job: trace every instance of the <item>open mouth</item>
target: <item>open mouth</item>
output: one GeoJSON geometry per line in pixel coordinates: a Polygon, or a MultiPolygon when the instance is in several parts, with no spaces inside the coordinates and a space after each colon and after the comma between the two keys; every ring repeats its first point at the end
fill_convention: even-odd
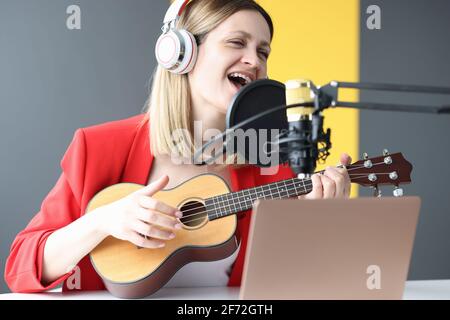
{"type": "Polygon", "coordinates": [[[239,89],[253,81],[248,77],[242,74],[234,72],[234,73],[229,74],[228,77],[229,81],[238,89],[239,89]]]}

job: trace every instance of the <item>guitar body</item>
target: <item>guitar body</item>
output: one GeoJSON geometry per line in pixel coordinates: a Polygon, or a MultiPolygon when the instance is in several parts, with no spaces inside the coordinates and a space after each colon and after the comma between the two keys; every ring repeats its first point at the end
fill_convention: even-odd
{"type": "MultiPolygon", "coordinates": [[[[102,278],[107,288],[113,295],[123,298],[138,298],[147,296],[154,293],[165,285],[181,267],[191,262],[220,260],[229,256],[238,249],[237,219],[236,215],[227,216],[220,219],[209,221],[206,212],[204,199],[230,192],[228,185],[223,179],[215,175],[205,174],[189,180],[172,189],[159,191],[153,197],[183,211],[190,210],[181,220],[184,227],[176,232],[176,237],[172,240],[167,241],[165,247],[158,249],[139,248],[132,243],[109,236],[94,249],[90,254],[91,261],[96,271],[102,278]]],[[[90,202],[86,212],[120,199],[144,187],[138,184],[126,183],[120,183],[107,188],[98,193],[90,202]]]]}

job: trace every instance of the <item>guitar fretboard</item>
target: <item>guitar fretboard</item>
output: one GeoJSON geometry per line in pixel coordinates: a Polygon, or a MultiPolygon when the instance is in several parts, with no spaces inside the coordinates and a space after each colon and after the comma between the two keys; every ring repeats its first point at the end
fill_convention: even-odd
{"type": "Polygon", "coordinates": [[[285,180],[252,188],[246,189],[236,192],[229,193],[209,198],[205,200],[206,209],[210,221],[246,210],[252,208],[253,202],[259,199],[280,199],[293,197],[309,193],[312,189],[312,183],[310,178],[304,179],[293,178],[291,179],[285,180]]]}

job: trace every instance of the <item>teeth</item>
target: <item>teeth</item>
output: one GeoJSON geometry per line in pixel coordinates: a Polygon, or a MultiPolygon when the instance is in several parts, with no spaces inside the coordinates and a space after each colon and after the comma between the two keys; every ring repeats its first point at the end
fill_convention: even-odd
{"type": "Polygon", "coordinates": [[[244,75],[240,73],[234,72],[236,73],[232,73],[228,76],[236,77],[240,77],[244,79],[246,83],[244,84],[248,84],[253,81],[249,78],[250,77],[244,75]]]}

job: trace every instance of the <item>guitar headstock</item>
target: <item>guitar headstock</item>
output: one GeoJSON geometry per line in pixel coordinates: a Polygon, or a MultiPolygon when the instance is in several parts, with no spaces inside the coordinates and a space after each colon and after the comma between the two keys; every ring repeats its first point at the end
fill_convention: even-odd
{"type": "Polygon", "coordinates": [[[363,157],[364,159],[347,166],[347,168],[351,181],[366,187],[371,187],[375,188],[377,197],[381,195],[377,186],[384,185],[395,185],[394,196],[402,196],[403,192],[399,185],[409,183],[411,182],[412,165],[405,159],[401,153],[389,154],[388,150],[383,150],[383,156],[369,158],[365,152],[363,157]]]}

